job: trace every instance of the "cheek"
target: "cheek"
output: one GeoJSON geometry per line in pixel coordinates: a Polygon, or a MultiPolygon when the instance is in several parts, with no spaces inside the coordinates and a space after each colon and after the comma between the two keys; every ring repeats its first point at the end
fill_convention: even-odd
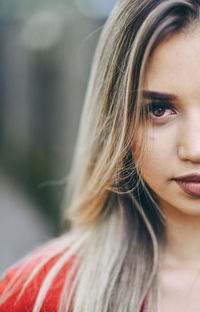
{"type": "Polygon", "coordinates": [[[146,163],[150,155],[150,157],[152,157],[154,153],[154,151],[156,147],[156,138],[155,134],[151,131],[145,131],[143,128],[139,129],[134,143],[132,147],[132,150],[133,158],[136,164],[139,169],[142,167],[142,164],[146,163]]]}
{"type": "Polygon", "coordinates": [[[142,131],[138,131],[137,139],[135,143],[132,150],[134,159],[136,164],[144,179],[149,185],[151,188],[151,185],[154,181],[154,179],[158,179],[164,172],[166,168],[166,165],[169,160],[169,156],[168,154],[166,140],[162,140],[160,135],[151,129],[145,133],[142,131]]]}

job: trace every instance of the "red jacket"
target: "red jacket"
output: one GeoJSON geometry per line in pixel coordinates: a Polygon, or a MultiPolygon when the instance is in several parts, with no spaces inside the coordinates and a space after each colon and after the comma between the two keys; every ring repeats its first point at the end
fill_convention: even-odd
{"type": "MultiPolygon", "coordinates": [[[[49,271],[55,262],[58,260],[59,256],[56,256],[45,264],[44,266],[28,285],[19,300],[16,300],[20,292],[20,288],[11,295],[0,308],[0,312],[32,312],[33,308],[40,286],[49,271]]],[[[58,308],[60,296],[64,285],[65,279],[67,273],[70,269],[73,262],[73,258],[69,261],[68,261],[57,275],[50,288],[45,299],[40,312],[56,312],[58,308]]],[[[44,256],[44,253],[43,256],[35,258],[34,257],[30,260],[26,262],[21,266],[17,268],[10,269],[7,273],[5,278],[0,283],[0,298],[3,291],[10,281],[20,269],[20,274],[26,271],[30,273],[44,256]]],[[[144,306],[141,310],[141,312],[144,312],[144,306]]]]}
{"type": "MultiPolygon", "coordinates": [[[[56,256],[48,262],[44,266],[28,285],[20,299],[17,301],[16,299],[19,294],[21,289],[18,290],[13,293],[0,308],[0,312],[31,312],[41,284],[54,263],[55,263],[59,256],[56,256]]],[[[61,293],[65,281],[65,277],[71,266],[73,261],[69,260],[57,275],[50,288],[45,299],[40,312],[56,312],[58,306],[61,293]]],[[[5,278],[0,283],[0,296],[10,280],[14,277],[17,272],[22,269],[22,273],[26,270],[31,272],[41,258],[33,258],[23,265],[22,267],[10,269],[7,273],[5,278]]]]}

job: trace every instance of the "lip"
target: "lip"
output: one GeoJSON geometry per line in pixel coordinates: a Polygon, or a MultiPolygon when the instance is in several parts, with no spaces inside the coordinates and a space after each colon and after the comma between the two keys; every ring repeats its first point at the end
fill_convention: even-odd
{"type": "Polygon", "coordinates": [[[182,190],[186,193],[192,196],[199,197],[200,197],[200,174],[195,173],[193,174],[187,175],[174,178],[175,181],[182,190]]]}

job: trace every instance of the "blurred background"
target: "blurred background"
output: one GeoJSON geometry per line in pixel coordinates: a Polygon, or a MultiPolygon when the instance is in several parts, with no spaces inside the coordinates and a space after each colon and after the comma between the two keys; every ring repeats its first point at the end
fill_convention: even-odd
{"type": "Polygon", "coordinates": [[[92,60],[102,26],[117,0],[0,0],[0,7],[0,246],[1,250],[0,263],[0,272],[5,269],[28,252],[50,238],[58,235],[61,231],[60,220],[60,213],[66,177],[70,167],[82,107],[92,60]]]}

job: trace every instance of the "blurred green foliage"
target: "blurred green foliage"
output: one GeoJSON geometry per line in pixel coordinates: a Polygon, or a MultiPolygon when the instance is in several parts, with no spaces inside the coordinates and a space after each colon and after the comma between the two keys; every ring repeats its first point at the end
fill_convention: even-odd
{"type": "Polygon", "coordinates": [[[47,219],[52,225],[52,232],[58,234],[61,229],[61,207],[63,193],[66,185],[58,182],[65,177],[70,166],[78,124],[88,78],[90,66],[99,33],[93,31],[101,25],[101,23],[82,16],[73,6],[73,0],[0,0],[0,40],[1,44],[0,57],[0,157],[1,165],[0,169],[11,175],[38,204],[38,209],[43,212],[47,219]],[[32,29],[32,17],[40,16],[43,23],[43,13],[54,12],[55,7],[55,21],[61,22],[61,34],[53,44],[42,48],[32,45],[38,33],[45,38],[45,30],[49,31],[48,25],[42,24],[40,29],[36,20],[36,28],[32,29]],[[28,43],[24,44],[22,33],[28,29],[28,43]],[[50,182],[57,180],[58,184],[50,182]]]}
{"type": "Polygon", "coordinates": [[[73,0],[23,0],[0,0],[0,19],[1,21],[10,19],[23,12],[23,13],[28,12],[26,13],[31,12],[42,7],[54,7],[60,5],[58,4],[69,5],[73,5],[73,0]]]}

